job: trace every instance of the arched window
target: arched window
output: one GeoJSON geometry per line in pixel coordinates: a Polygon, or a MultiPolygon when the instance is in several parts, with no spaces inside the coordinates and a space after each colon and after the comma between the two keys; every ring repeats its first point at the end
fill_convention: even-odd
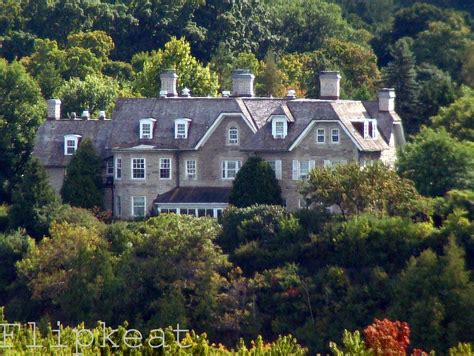
{"type": "Polygon", "coordinates": [[[228,143],[232,145],[238,144],[239,142],[239,135],[238,128],[234,126],[233,126],[229,128],[228,137],[228,143]]]}

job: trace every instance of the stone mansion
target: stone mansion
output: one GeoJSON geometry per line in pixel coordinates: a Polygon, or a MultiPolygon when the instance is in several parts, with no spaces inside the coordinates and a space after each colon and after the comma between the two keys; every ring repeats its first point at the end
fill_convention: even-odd
{"type": "Polygon", "coordinates": [[[394,163],[397,147],[405,142],[401,120],[394,110],[395,92],[391,89],[380,89],[377,102],[340,100],[340,76],[338,72],[322,72],[320,76],[320,99],[298,99],[292,90],[283,98],[255,97],[253,87],[254,75],[244,70],[233,71],[233,92],[224,91],[221,97],[193,97],[186,88],[178,95],[176,73],[170,69],[161,73],[161,90],[158,97],[118,99],[111,120],[102,111],[99,118],[92,119],[86,110],[77,118],[61,117],[61,101],[57,99],[48,100],[47,121],[40,127],[35,144],[34,153],[44,164],[53,188],[59,193],[63,182],[66,167],[83,139],[90,138],[103,161],[105,207],[112,210],[115,217],[125,219],[163,212],[217,217],[228,204],[228,196],[234,177],[248,157],[257,155],[268,161],[276,173],[288,209],[301,208],[303,201],[298,193],[298,181],[306,178],[312,167],[336,164],[354,160],[364,165],[374,160],[380,160],[390,165],[394,163]]]}

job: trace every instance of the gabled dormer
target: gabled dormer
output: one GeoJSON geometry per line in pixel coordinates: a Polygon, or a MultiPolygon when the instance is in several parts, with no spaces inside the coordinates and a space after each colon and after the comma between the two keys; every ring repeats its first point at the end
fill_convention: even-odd
{"type": "Polygon", "coordinates": [[[287,136],[288,128],[288,121],[286,116],[282,115],[274,115],[271,117],[272,129],[272,135],[274,139],[283,139],[287,136]]]}
{"type": "Polygon", "coordinates": [[[74,155],[77,150],[79,142],[81,135],[73,134],[69,134],[64,136],[64,155],[74,155]]]}
{"type": "Polygon", "coordinates": [[[143,118],[145,119],[140,119],[140,126],[139,135],[140,139],[153,139],[154,125],[156,121],[156,119],[152,118],[143,118]]]}
{"type": "Polygon", "coordinates": [[[188,137],[189,126],[191,121],[191,119],[185,118],[177,118],[179,119],[175,119],[175,139],[187,139],[188,137]]]}

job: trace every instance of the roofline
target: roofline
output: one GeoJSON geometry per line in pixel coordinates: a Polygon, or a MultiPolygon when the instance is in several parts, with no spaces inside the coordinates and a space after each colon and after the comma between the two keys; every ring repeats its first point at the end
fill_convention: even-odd
{"type": "Polygon", "coordinates": [[[237,112],[233,113],[225,112],[220,114],[214,122],[209,128],[200,140],[199,140],[194,149],[197,150],[203,145],[205,144],[212,134],[223,120],[225,116],[240,116],[245,122],[249,127],[253,133],[254,135],[257,131],[257,128],[253,126],[251,122],[241,113],[237,112]]]}
{"type": "Polygon", "coordinates": [[[293,143],[289,148],[288,151],[291,151],[298,146],[301,142],[307,135],[312,128],[319,122],[332,123],[338,123],[344,131],[351,139],[352,141],[360,151],[365,151],[355,139],[353,136],[342,123],[340,120],[319,120],[313,119],[303,131],[296,139],[293,143]]]}

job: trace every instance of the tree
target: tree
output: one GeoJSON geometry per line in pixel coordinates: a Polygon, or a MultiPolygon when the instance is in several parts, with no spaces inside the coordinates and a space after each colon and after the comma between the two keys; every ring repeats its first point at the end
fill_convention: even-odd
{"type": "Polygon", "coordinates": [[[419,84],[416,79],[415,58],[411,49],[410,41],[406,38],[402,38],[393,45],[391,52],[393,59],[383,71],[384,81],[386,86],[395,88],[396,94],[396,110],[400,115],[404,123],[405,130],[410,134],[414,134],[419,130],[420,124],[420,118],[418,117],[419,95],[419,84]]]}
{"type": "Polygon", "coordinates": [[[467,330],[474,317],[474,310],[472,296],[474,292],[474,284],[470,281],[469,272],[465,267],[464,252],[456,243],[455,238],[451,237],[445,247],[443,256],[439,256],[431,250],[424,250],[420,256],[411,258],[406,268],[396,280],[394,291],[394,298],[390,313],[398,319],[405,320],[411,325],[413,345],[425,349],[444,352],[450,345],[454,345],[460,340],[472,340],[472,336],[467,330]]]}
{"type": "Polygon", "coordinates": [[[281,189],[275,175],[275,173],[268,163],[260,157],[251,157],[244,164],[237,174],[233,182],[233,186],[229,196],[229,203],[237,207],[245,207],[257,204],[282,205],[283,201],[281,197],[281,189]]]}
{"type": "Polygon", "coordinates": [[[79,47],[90,50],[96,57],[106,60],[109,57],[110,53],[115,47],[114,43],[112,39],[106,32],[102,31],[92,31],[90,32],[80,32],[68,35],[67,39],[69,47],[79,47]]]}
{"type": "Polygon", "coordinates": [[[33,148],[36,131],[44,119],[46,106],[41,94],[40,89],[37,84],[18,62],[8,63],[0,57],[0,99],[0,142],[0,201],[10,201],[14,182],[19,180],[33,148]]]}
{"type": "Polygon", "coordinates": [[[105,110],[109,116],[112,113],[116,99],[120,96],[131,96],[126,90],[121,90],[118,82],[114,79],[109,77],[98,75],[88,75],[83,81],[78,78],[72,78],[68,81],[64,82],[54,93],[54,98],[60,98],[62,102],[62,111],[69,114],[75,112],[79,114],[86,109],[97,118],[100,110],[105,110]]]}
{"type": "Polygon", "coordinates": [[[218,87],[218,79],[216,74],[212,73],[209,66],[203,66],[191,53],[191,49],[189,43],[184,39],[179,39],[173,38],[166,43],[163,49],[150,53],[143,63],[143,70],[137,74],[134,84],[134,89],[142,95],[147,96],[156,97],[159,92],[160,84],[159,80],[161,71],[171,68],[175,69],[178,76],[178,90],[180,91],[186,87],[191,90],[191,95],[198,96],[216,95],[218,87]]]}
{"type": "Polygon", "coordinates": [[[463,95],[456,100],[451,104],[441,108],[438,114],[432,118],[433,125],[438,128],[443,127],[454,137],[459,140],[474,141],[474,90],[465,87],[463,91],[463,95]]]}
{"type": "Polygon", "coordinates": [[[449,105],[456,100],[457,96],[456,84],[451,78],[449,74],[430,64],[424,63],[417,67],[417,81],[419,82],[420,86],[419,98],[423,98],[423,105],[419,105],[419,111],[418,115],[420,125],[429,125],[431,117],[437,114],[440,108],[449,105]]]}
{"type": "Polygon", "coordinates": [[[364,335],[367,342],[367,346],[373,350],[375,355],[380,356],[394,354],[405,354],[410,341],[409,339],[410,331],[408,324],[405,322],[396,321],[394,322],[387,319],[381,320],[375,319],[373,324],[364,329],[364,335]]]}
{"type": "Polygon", "coordinates": [[[404,146],[399,152],[397,165],[397,169],[400,174],[412,180],[420,193],[427,196],[441,196],[450,190],[466,187],[472,188],[473,184],[472,170],[474,159],[474,146],[468,142],[463,143],[455,139],[443,129],[436,130],[425,128],[409,143],[404,146]]]}
{"type": "Polygon", "coordinates": [[[283,84],[283,74],[278,68],[276,62],[275,57],[271,49],[266,55],[264,61],[263,68],[261,72],[256,79],[257,79],[257,96],[272,96],[281,97],[285,95],[285,88],[283,84]]]}
{"type": "Polygon", "coordinates": [[[66,169],[66,174],[61,192],[62,197],[64,202],[73,206],[91,209],[95,207],[102,207],[102,191],[101,160],[95,151],[91,141],[85,138],[80,144],[78,149],[68,165],[66,169]]]}
{"type": "Polygon", "coordinates": [[[328,207],[336,205],[344,217],[353,214],[358,214],[364,212],[372,212],[377,214],[388,215],[410,216],[426,208],[421,206],[420,197],[411,181],[399,177],[394,171],[380,163],[376,163],[362,169],[356,161],[351,163],[328,167],[317,167],[310,172],[308,180],[301,185],[300,193],[304,196],[308,206],[321,207],[328,207]]]}
{"type": "Polygon", "coordinates": [[[10,224],[13,228],[22,227],[26,229],[30,235],[40,238],[47,233],[48,225],[45,220],[45,216],[49,205],[58,202],[53,190],[49,185],[47,176],[43,166],[38,159],[32,156],[27,163],[23,174],[13,191],[12,203],[9,214],[10,224]]]}

